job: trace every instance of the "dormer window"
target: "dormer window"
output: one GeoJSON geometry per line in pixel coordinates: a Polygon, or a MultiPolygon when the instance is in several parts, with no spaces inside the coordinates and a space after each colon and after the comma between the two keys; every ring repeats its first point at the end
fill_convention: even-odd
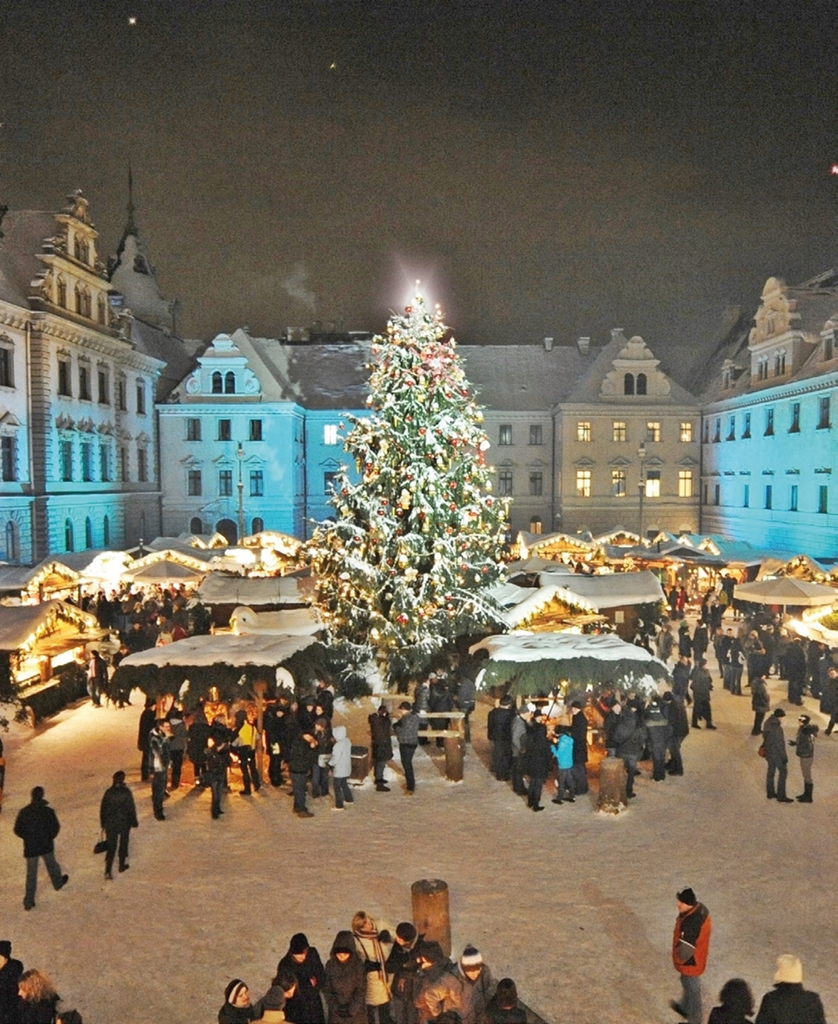
{"type": "Polygon", "coordinates": [[[647,395],[647,378],[645,374],[639,373],[636,379],[636,395],[647,395]]]}
{"type": "Polygon", "coordinates": [[[824,337],[823,350],[823,357],[825,361],[832,360],[834,355],[834,336],[831,334],[824,337]]]}
{"type": "Polygon", "coordinates": [[[211,388],[212,394],[223,394],[223,380],[222,375],[218,370],[212,373],[211,384],[211,388]]]}
{"type": "Polygon", "coordinates": [[[634,375],[630,373],[626,373],[624,377],[624,395],[635,395],[635,382],[634,375]]]}
{"type": "Polygon", "coordinates": [[[236,394],[236,379],[234,371],[229,371],[225,374],[224,381],[224,394],[236,394]]]}
{"type": "Polygon", "coordinates": [[[75,303],[76,311],[79,315],[90,318],[91,314],[91,298],[89,290],[85,286],[76,285],[75,290],[75,303]]]}
{"type": "Polygon", "coordinates": [[[775,354],[774,361],[774,376],[781,376],[785,374],[786,370],[786,354],[785,350],[780,350],[775,354]]]}
{"type": "Polygon", "coordinates": [[[725,391],[731,388],[733,382],[732,371],[730,368],[725,368],[722,375],[722,386],[725,391]]]}
{"type": "Polygon", "coordinates": [[[768,379],[769,362],[767,357],[761,357],[757,362],[757,375],[759,382],[768,379]]]}
{"type": "Polygon", "coordinates": [[[67,287],[65,279],[62,277],[58,277],[57,282],[57,305],[67,309],[67,287]]]}

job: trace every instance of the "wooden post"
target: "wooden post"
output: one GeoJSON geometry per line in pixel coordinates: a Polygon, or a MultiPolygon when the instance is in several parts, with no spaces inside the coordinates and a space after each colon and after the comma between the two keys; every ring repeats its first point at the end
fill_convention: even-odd
{"type": "Polygon", "coordinates": [[[438,879],[424,879],[413,883],[411,887],[413,922],[419,934],[424,935],[425,940],[438,942],[447,958],[451,954],[451,938],[449,900],[449,892],[447,883],[438,879]]]}
{"type": "Polygon", "coordinates": [[[445,755],[446,777],[449,781],[459,782],[463,780],[464,772],[465,741],[462,735],[456,736],[447,736],[443,739],[445,755]]]}
{"type": "Polygon", "coordinates": [[[627,807],[628,801],[626,793],[627,777],[625,766],[621,758],[607,756],[600,762],[599,791],[598,809],[609,813],[616,814],[627,807]]]}

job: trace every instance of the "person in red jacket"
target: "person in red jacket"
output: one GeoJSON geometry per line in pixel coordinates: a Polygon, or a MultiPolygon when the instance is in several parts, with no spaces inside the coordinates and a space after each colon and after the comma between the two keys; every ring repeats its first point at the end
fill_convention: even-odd
{"type": "Polygon", "coordinates": [[[678,911],[673,934],[672,955],[674,967],[680,974],[683,992],[681,1003],[671,1002],[671,1007],[691,1024],[702,1024],[700,977],[705,972],[711,932],[711,919],[707,908],[699,902],[692,888],[687,887],[675,894],[678,911]]]}

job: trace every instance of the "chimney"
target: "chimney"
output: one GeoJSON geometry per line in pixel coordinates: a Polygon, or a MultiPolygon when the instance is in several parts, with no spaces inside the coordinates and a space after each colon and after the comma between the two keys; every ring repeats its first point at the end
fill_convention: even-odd
{"type": "Polygon", "coordinates": [[[579,353],[583,356],[587,356],[589,351],[591,339],[588,335],[588,337],[580,336],[577,340],[577,346],[579,353]]]}
{"type": "Polygon", "coordinates": [[[554,342],[554,337],[544,337],[543,341],[544,349],[548,352],[552,351],[554,342]]]}

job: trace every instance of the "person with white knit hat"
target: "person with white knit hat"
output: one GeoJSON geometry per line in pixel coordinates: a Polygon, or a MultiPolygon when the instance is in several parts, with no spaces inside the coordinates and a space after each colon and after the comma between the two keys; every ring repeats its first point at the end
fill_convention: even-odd
{"type": "Polygon", "coordinates": [[[819,994],[803,989],[803,969],[801,959],[793,954],[783,954],[777,957],[777,967],[774,977],[774,989],[763,997],[756,1019],[754,1024],[826,1024],[825,1012],[819,994]]]}
{"type": "Polygon", "coordinates": [[[423,989],[417,1003],[421,1022],[426,1022],[448,1011],[457,1012],[463,1024],[482,1024],[486,1008],[497,986],[490,969],[484,962],[479,950],[472,945],[467,945],[457,964],[441,974],[434,984],[423,989]]]}

